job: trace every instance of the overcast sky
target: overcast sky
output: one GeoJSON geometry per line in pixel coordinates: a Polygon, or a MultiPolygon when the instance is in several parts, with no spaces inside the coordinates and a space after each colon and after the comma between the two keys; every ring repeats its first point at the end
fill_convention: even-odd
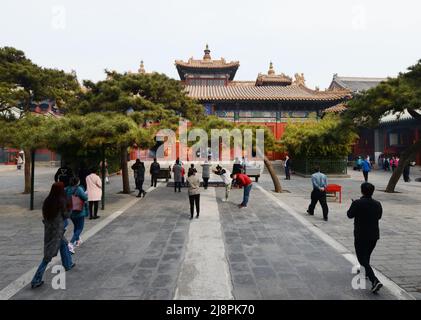
{"type": "Polygon", "coordinates": [[[273,61],[276,71],[292,76],[297,72],[303,72],[309,87],[327,88],[334,73],[345,76],[370,76],[377,77],[394,76],[421,58],[421,1],[417,0],[247,0],[153,0],[149,1],[133,0],[0,0],[0,46],[12,46],[23,50],[29,58],[39,65],[67,70],[76,69],[79,79],[103,80],[105,68],[121,71],[136,71],[142,58],[147,71],[158,71],[178,79],[174,59],[202,58],[205,44],[209,43],[212,58],[241,61],[236,80],[255,80],[258,72],[267,72],[269,61],[273,61]]]}

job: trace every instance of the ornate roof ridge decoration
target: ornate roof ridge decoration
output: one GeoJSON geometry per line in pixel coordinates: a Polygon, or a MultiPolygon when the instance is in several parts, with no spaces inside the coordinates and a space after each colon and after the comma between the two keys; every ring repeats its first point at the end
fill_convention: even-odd
{"type": "Polygon", "coordinates": [[[239,61],[234,61],[228,62],[222,57],[218,60],[212,59],[210,53],[211,52],[209,48],[208,44],[206,44],[206,49],[205,47],[203,59],[195,59],[192,57],[186,62],[182,60],[175,60],[175,65],[177,66],[195,68],[228,68],[237,67],[237,69],[239,65],[239,61]]]}
{"type": "Polygon", "coordinates": [[[291,85],[292,83],[292,78],[288,76],[283,73],[279,74],[276,74],[272,62],[270,62],[269,67],[267,74],[259,73],[256,80],[256,86],[273,85],[291,85]]]}
{"type": "Polygon", "coordinates": [[[291,86],[294,86],[299,87],[304,90],[312,94],[316,94],[314,95],[328,93],[337,94],[341,94],[346,98],[350,98],[352,97],[352,93],[350,90],[346,89],[338,88],[330,89],[328,88],[324,90],[320,90],[320,89],[317,85],[314,90],[308,87],[304,84],[294,82],[291,86]]]}
{"type": "Polygon", "coordinates": [[[304,73],[295,73],[294,78],[295,76],[294,82],[292,83],[299,85],[305,86],[305,82],[304,73]]]}
{"type": "Polygon", "coordinates": [[[144,62],[145,61],[141,60],[139,70],[138,68],[138,73],[142,74],[146,74],[146,71],[144,66],[144,62]]]}

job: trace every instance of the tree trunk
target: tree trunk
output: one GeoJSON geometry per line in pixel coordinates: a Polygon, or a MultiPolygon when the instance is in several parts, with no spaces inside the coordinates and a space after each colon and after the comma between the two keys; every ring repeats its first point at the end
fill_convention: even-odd
{"type": "Polygon", "coordinates": [[[282,188],[280,182],[272,165],[272,164],[269,159],[265,156],[264,157],[264,163],[272,179],[276,193],[280,193],[282,192],[282,188]]]}
{"type": "Polygon", "coordinates": [[[23,193],[25,194],[29,194],[31,191],[31,161],[32,163],[31,154],[31,150],[29,149],[25,149],[24,152],[25,157],[24,168],[24,189],[23,193]]]}
{"type": "Polygon", "coordinates": [[[400,156],[398,167],[395,170],[390,178],[387,186],[385,192],[391,193],[395,192],[395,188],[402,174],[404,167],[408,164],[410,160],[417,152],[421,150],[421,140],[418,140],[411,146],[406,149],[400,156]]]}
{"type": "Polygon", "coordinates": [[[123,148],[122,146],[120,150],[121,168],[122,172],[123,192],[125,194],[130,194],[130,186],[128,169],[127,156],[127,148],[125,145],[123,148]]]}

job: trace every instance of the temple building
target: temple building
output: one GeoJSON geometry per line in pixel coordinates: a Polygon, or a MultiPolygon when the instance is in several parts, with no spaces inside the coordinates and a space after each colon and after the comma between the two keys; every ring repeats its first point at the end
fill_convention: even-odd
{"type": "MultiPolygon", "coordinates": [[[[319,117],[325,109],[334,106],[350,97],[350,90],[342,88],[333,88],[323,91],[310,89],[306,86],[304,75],[297,72],[293,78],[283,73],[276,73],[271,61],[267,73],[259,73],[254,81],[235,81],[235,75],[240,65],[239,61],[227,61],[223,58],[215,60],[211,57],[209,48],[206,44],[203,59],[190,58],[188,61],[176,60],[175,63],[180,79],[185,86],[188,96],[198,101],[204,105],[207,114],[212,114],[230,121],[242,123],[252,123],[264,125],[271,129],[277,139],[281,138],[288,121],[304,121],[314,114],[319,117]]],[[[267,156],[273,160],[281,158],[281,154],[271,153],[267,156]]]]}
{"type": "MultiPolygon", "coordinates": [[[[378,127],[374,129],[370,128],[361,128],[359,134],[360,138],[354,146],[351,158],[359,156],[365,156],[369,155],[373,160],[377,161],[378,157],[383,154],[388,157],[397,156],[421,137],[421,123],[413,118],[406,110],[402,115],[394,114],[387,114],[380,119],[378,127]]],[[[329,89],[342,89],[349,90],[354,95],[360,93],[376,86],[383,81],[387,80],[387,78],[348,77],[339,76],[334,73],[329,89]]],[[[346,107],[340,104],[324,111],[331,112],[340,112],[344,111],[346,107]]],[[[421,152],[419,152],[413,160],[418,164],[421,164],[421,152]]]]}

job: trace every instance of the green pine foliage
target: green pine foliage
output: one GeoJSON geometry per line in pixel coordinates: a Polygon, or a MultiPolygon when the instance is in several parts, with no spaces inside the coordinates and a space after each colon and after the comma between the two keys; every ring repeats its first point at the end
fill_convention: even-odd
{"type": "Polygon", "coordinates": [[[280,142],[282,146],[283,151],[287,152],[294,158],[309,158],[318,159],[322,158],[335,159],[340,159],[347,156],[350,152],[353,144],[358,136],[351,128],[344,126],[343,122],[336,116],[332,115],[328,115],[320,120],[311,120],[304,122],[292,122],[287,125],[280,142]]]}

